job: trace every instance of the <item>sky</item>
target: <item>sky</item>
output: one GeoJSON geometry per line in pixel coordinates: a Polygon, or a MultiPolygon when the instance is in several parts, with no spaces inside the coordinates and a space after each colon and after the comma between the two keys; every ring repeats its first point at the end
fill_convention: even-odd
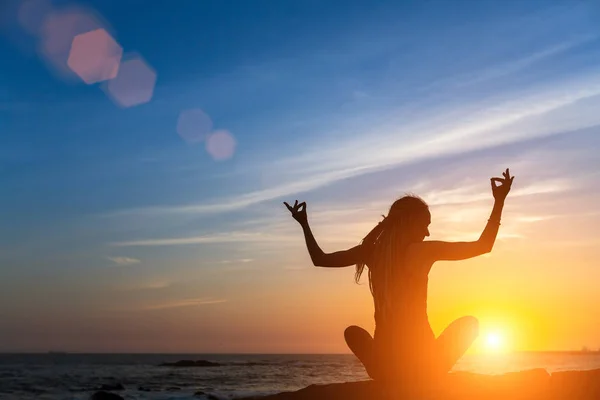
{"type": "Polygon", "coordinates": [[[577,350],[584,346],[600,349],[600,293],[596,288],[600,278],[600,157],[600,6],[593,1],[301,1],[212,1],[144,2],[140,0],[65,1],[7,0],[0,5],[0,320],[0,351],[263,353],[347,353],[342,331],[353,324],[374,332],[373,307],[366,279],[356,285],[353,268],[329,269],[312,267],[301,231],[281,202],[306,201],[310,224],[321,247],[328,252],[356,246],[396,198],[410,192],[419,195],[431,206],[431,240],[477,240],[494,204],[488,179],[509,167],[516,178],[504,210],[499,236],[491,254],[464,261],[435,263],[429,277],[428,315],[436,335],[459,316],[471,315],[479,318],[481,335],[470,351],[486,351],[485,338],[496,334],[510,350],[577,350]]]}

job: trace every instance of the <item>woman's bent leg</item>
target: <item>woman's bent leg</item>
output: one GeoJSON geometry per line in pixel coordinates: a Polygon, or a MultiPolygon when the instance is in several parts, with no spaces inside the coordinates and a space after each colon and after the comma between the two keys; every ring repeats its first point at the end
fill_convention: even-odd
{"type": "Polygon", "coordinates": [[[374,380],[376,375],[377,375],[375,371],[376,367],[374,345],[374,340],[368,332],[362,328],[357,326],[349,326],[344,332],[345,341],[351,350],[361,362],[369,376],[374,380]]]}
{"type": "Polygon", "coordinates": [[[435,369],[441,373],[445,373],[451,370],[454,365],[463,355],[468,349],[479,334],[479,325],[477,319],[470,316],[466,316],[456,320],[449,325],[436,340],[434,359],[436,367],[435,369]]]}

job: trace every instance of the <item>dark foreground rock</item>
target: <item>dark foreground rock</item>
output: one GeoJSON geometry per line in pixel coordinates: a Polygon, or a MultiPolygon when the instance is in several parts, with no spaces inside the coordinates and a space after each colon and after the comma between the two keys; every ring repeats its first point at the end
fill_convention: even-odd
{"type": "Polygon", "coordinates": [[[125,390],[125,387],[120,383],[113,383],[111,384],[103,384],[98,388],[96,389],[99,391],[114,391],[125,390]]]}
{"type": "Polygon", "coordinates": [[[91,395],[90,400],[123,400],[125,399],[121,396],[116,394],[104,391],[99,391],[91,395]]]}
{"type": "MultiPolygon", "coordinates": [[[[450,373],[446,382],[429,388],[429,396],[418,396],[402,395],[392,398],[400,400],[404,399],[423,398],[445,400],[585,400],[595,400],[600,399],[600,370],[556,372],[551,375],[542,369],[531,370],[501,375],[482,375],[464,372],[450,373]]],[[[247,398],[244,400],[341,400],[388,399],[374,381],[355,382],[323,385],[312,385],[295,392],[286,392],[268,396],[247,398]]]]}
{"type": "Polygon", "coordinates": [[[222,364],[212,362],[205,360],[182,360],[172,363],[163,363],[159,365],[161,366],[178,367],[217,367],[221,365],[222,364]]]}

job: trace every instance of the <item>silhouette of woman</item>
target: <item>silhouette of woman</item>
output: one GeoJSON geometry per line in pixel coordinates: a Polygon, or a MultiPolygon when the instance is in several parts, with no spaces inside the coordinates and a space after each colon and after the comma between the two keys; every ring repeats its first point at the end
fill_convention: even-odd
{"type": "Polygon", "coordinates": [[[369,232],[360,244],[347,250],[326,253],[319,247],[309,227],[305,203],[285,204],[295,220],[299,222],[303,230],[306,243],[313,265],[321,267],[337,267],[356,266],[355,280],[357,284],[366,265],[369,284],[374,301],[375,332],[373,337],[364,329],[357,326],[347,327],[344,334],[347,345],[362,363],[372,379],[390,382],[414,382],[423,378],[440,376],[449,371],[469,347],[478,335],[478,321],[470,316],[460,318],[452,323],[436,339],[429,323],[427,313],[427,290],[429,270],[436,261],[467,259],[491,252],[498,232],[503,206],[514,179],[507,168],[502,178],[491,178],[492,193],[495,200],[492,213],[478,241],[465,242],[425,241],[429,234],[428,228],[431,218],[427,203],[415,196],[404,196],[393,203],[387,216],[369,232]]]}

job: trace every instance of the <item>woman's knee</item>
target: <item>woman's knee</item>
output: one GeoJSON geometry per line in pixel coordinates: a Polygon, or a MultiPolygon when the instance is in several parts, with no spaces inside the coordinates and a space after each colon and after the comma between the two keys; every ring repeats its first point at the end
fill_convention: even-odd
{"type": "Polygon", "coordinates": [[[478,332],[479,330],[479,322],[477,318],[473,316],[467,316],[463,317],[464,324],[466,325],[472,329],[478,332]]]}
{"type": "Polygon", "coordinates": [[[478,319],[472,316],[465,316],[455,321],[460,324],[462,330],[467,333],[474,338],[479,335],[479,323],[478,319]]]}
{"type": "Polygon", "coordinates": [[[357,326],[352,325],[347,327],[344,332],[344,335],[346,338],[353,335],[353,333],[357,331],[357,329],[361,329],[357,326]]]}
{"type": "Polygon", "coordinates": [[[365,337],[365,335],[370,336],[364,329],[358,326],[353,325],[346,328],[344,332],[344,336],[346,340],[346,341],[351,340],[355,338],[358,338],[365,337]]]}

